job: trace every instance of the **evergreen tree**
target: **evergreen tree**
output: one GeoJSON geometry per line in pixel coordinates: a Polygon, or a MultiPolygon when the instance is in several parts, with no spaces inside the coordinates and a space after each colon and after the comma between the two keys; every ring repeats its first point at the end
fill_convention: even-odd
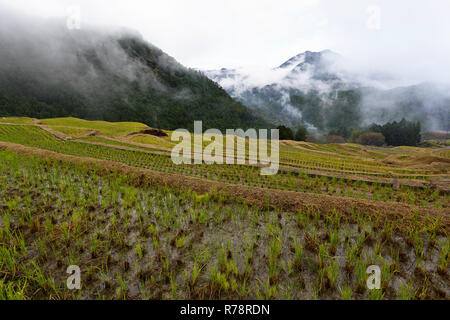
{"type": "Polygon", "coordinates": [[[420,122],[410,122],[404,119],[399,122],[393,121],[395,122],[388,123],[382,126],[374,124],[369,128],[370,131],[377,132],[381,133],[385,138],[388,145],[395,146],[416,146],[420,143],[421,139],[421,126],[420,122]]]}
{"type": "Polygon", "coordinates": [[[306,128],[304,127],[302,127],[298,129],[295,135],[295,140],[298,141],[306,141],[308,133],[306,128]]]}
{"type": "Polygon", "coordinates": [[[294,135],[292,129],[289,128],[285,126],[280,126],[277,128],[279,131],[279,136],[280,140],[294,140],[294,135]]]}

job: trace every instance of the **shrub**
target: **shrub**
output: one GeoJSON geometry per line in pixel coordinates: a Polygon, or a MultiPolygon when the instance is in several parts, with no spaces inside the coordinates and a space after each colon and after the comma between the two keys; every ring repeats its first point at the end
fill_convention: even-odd
{"type": "Polygon", "coordinates": [[[282,140],[294,140],[294,135],[292,129],[289,128],[285,126],[280,126],[277,128],[279,131],[279,139],[282,140]]]}
{"type": "Polygon", "coordinates": [[[307,139],[307,135],[308,133],[306,128],[304,127],[302,127],[298,129],[295,135],[295,140],[298,141],[306,141],[307,139]]]}
{"type": "Polygon", "coordinates": [[[353,131],[351,135],[350,140],[352,142],[357,142],[358,138],[362,135],[363,132],[359,129],[357,129],[353,131]]]}
{"type": "Polygon", "coordinates": [[[370,127],[370,131],[378,132],[384,135],[387,144],[393,146],[415,146],[419,144],[421,140],[421,126],[420,122],[410,122],[402,118],[402,121],[398,122],[395,121],[391,123],[388,123],[383,126],[377,125],[375,124],[370,127]]]}
{"type": "Polygon", "coordinates": [[[345,139],[343,137],[335,135],[331,135],[327,137],[326,142],[329,143],[335,143],[339,144],[341,143],[345,143],[345,139]]]}
{"type": "Polygon", "coordinates": [[[308,136],[306,140],[306,142],[311,143],[320,143],[323,142],[319,139],[313,136],[308,136]]]}
{"type": "Polygon", "coordinates": [[[369,132],[364,134],[363,134],[357,139],[357,143],[362,145],[377,146],[382,146],[386,143],[385,138],[383,134],[374,132],[369,132]]]}

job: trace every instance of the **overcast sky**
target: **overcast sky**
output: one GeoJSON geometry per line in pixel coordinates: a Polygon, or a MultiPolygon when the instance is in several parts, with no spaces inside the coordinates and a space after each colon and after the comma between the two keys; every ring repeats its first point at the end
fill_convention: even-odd
{"type": "Polygon", "coordinates": [[[159,47],[188,67],[211,69],[256,65],[275,67],[294,55],[307,50],[314,51],[330,49],[354,61],[355,68],[393,69],[400,74],[425,80],[450,81],[450,75],[445,74],[450,67],[450,0],[445,0],[286,0],[91,0],[0,0],[2,4],[44,17],[65,16],[70,5],[78,5],[81,9],[83,23],[127,26],[137,30],[150,42],[159,47]]]}

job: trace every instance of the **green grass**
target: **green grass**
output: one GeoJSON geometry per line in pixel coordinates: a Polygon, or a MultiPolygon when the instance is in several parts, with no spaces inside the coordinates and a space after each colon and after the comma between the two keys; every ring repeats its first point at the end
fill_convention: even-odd
{"type": "Polygon", "coordinates": [[[100,132],[105,135],[113,137],[123,136],[131,133],[140,131],[149,127],[140,123],[128,122],[114,123],[102,121],[90,121],[73,118],[56,118],[54,119],[47,119],[41,120],[41,123],[50,127],[57,131],[62,130],[61,127],[68,127],[80,129],[96,130],[100,132]]]}
{"type": "Polygon", "coordinates": [[[137,150],[150,151],[154,151],[161,152],[162,150],[160,149],[152,148],[138,145],[117,140],[92,136],[94,137],[84,137],[77,140],[80,141],[91,143],[97,143],[121,147],[132,148],[137,150]]]}
{"type": "Polygon", "coordinates": [[[53,125],[48,127],[52,129],[53,130],[62,133],[70,137],[75,138],[83,137],[89,134],[92,130],[83,128],[74,127],[60,126],[55,126],[53,125]]]}
{"type": "MultiPolygon", "coordinates": [[[[315,208],[293,212],[255,203],[251,206],[235,195],[212,193],[198,194],[189,190],[157,185],[145,175],[103,167],[100,163],[56,160],[51,155],[35,156],[0,150],[0,299],[197,299],[446,299],[449,256],[449,243],[442,217],[419,216],[419,212],[405,212],[391,219],[389,215],[370,215],[353,209],[343,216],[336,211],[320,211],[315,208]],[[69,291],[66,287],[68,265],[80,265],[82,272],[82,291],[69,291]],[[382,290],[366,290],[367,266],[377,264],[382,271],[382,290]],[[399,224],[407,224],[407,231],[400,231],[399,224]]],[[[306,170],[347,173],[362,177],[371,175],[386,176],[393,172],[408,178],[430,174],[426,167],[398,168],[382,161],[394,154],[392,150],[373,150],[357,145],[284,144],[281,148],[281,158],[287,168],[275,176],[261,176],[259,168],[247,165],[174,165],[169,155],[156,148],[139,146],[113,138],[143,129],[140,124],[113,124],[70,119],[43,120],[45,124],[71,135],[81,135],[91,130],[97,130],[111,137],[86,137],[76,141],[64,141],[23,119],[10,119],[11,124],[0,124],[0,140],[62,154],[110,161],[163,173],[195,177],[231,184],[291,191],[439,208],[444,214],[448,211],[449,195],[432,187],[417,189],[402,185],[397,191],[389,185],[307,174],[306,170]]],[[[411,155],[430,152],[424,149],[399,148],[401,159],[411,159],[411,155]]],[[[146,138],[144,142],[169,147],[169,139],[146,138]]]]}
{"type": "MultiPolygon", "coordinates": [[[[10,151],[0,151],[0,299],[293,299],[417,299],[416,292],[425,292],[424,297],[442,298],[439,283],[446,283],[440,272],[430,272],[428,285],[411,271],[419,264],[414,241],[406,248],[408,235],[399,233],[389,240],[382,241],[384,229],[374,228],[373,222],[363,213],[355,212],[353,221],[311,210],[301,212],[267,211],[228,200],[225,204],[219,197],[211,195],[200,198],[189,190],[175,190],[160,186],[140,186],[133,176],[118,172],[106,173],[100,165],[61,161],[55,162],[48,158],[19,155],[10,151]],[[407,278],[409,285],[372,292],[365,289],[366,267],[371,264],[384,265],[383,270],[394,270],[386,286],[407,278]],[[82,291],[69,291],[66,287],[66,270],[69,265],[79,265],[82,272],[82,291]],[[330,230],[339,230],[339,242],[326,233],[330,230]],[[304,223],[301,230],[298,224],[299,216],[304,223]],[[397,261],[398,252],[407,257],[397,261]],[[311,241],[318,242],[318,247],[310,245],[311,241]],[[329,249],[334,246],[336,255],[329,249]]],[[[440,236],[434,247],[423,247],[420,260],[434,271],[441,267],[441,263],[434,260],[433,251],[442,252],[448,257],[448,241],[440,236]]],[[[428,240],[431,234],[420,230],[420,235],[428,240]]]]}
{"type": "Polygon", "coordinates": [[[415,189],[403,186],[398,190],[393,190],[392,186],[387,186],[376,183],[369,185],[359,182],[348,181],[341,179],[332,179],[322,176],[312,177],[303,173],[296,174],[288,171],[280,173],[274,176],[261,176],[259,168],[254,166],[226,165],[209,165],[205,164],[197,165],[175,165],[169,155],[143,152],[138,149],[134,150],[123,150],[118,148],[72,141],[64,141],[57,139],[52,135],[36,126],[0,125],[0,141],[10,142],[43,149],[63,154],[107,160],[122,163],[134,167],[144,168],[166,173],[170,173],[201,178],[234,184],[240,184],[255,187],[296,191],[320,194],[326,193],[330,195],[390,202],[397,202],[420,206],[448,207],[450,198],[448,194],[442,194],[430,188],[424,189],[415,189]]]}
{"type": "Polygon", "coordinates": [[[171,149],[177,144],[170,141],[170,137],[168,138],[160,138],[147,135],[145,136],[137,136],[132,138],[131,141],[134,142],[142,144],[146,144],[150,145],[159,146],[165,148],[171,149]]]}
{"type": "Polygon", "coordinates": [[[34,121],[30,118],[24,117],[10,117],[4,118],[6,117],[0,117],[0,123],[19,124],[32,124],[33,122],[34,121]]]}

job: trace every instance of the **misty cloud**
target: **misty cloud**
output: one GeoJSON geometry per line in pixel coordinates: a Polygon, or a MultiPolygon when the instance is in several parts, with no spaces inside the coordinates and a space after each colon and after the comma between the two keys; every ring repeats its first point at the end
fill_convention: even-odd
{"type": "Polygon", "coordinates": [[[450,82],[450,75],[441,71],[450,68],[450,39],[449,0],[422,1],[418,0],[341,0],[282,0],[278,1],[262,0],[237,0],[217,1],[199,0],[191,1],[169,0],[165,1],[119,0],[42,0],[38,1],[20,0],[0,0],[4,4],[44,17],[65,16],[69,5],[79,5],[82,12],[83,24],[110,25],[121,25],[140,31],[146,40],[160,47],[185,65],[205,70],[216,69],[226,66],[234,69],[254,65],[264,66],[270,69],[280,61],[284,61],[300,52],[330,49],[349,59],[349,68],[366,73],[391,73],[397,78],[401,78],[405,85],[412,85],[425,81],[450,82]],[[379,21],[374,20],[373,12],[380,12],[379,21]],[[379,23],[379,28],[370,27],[379,23]],[[374,7],[378,10],[368,10],[374,7]]]}
{"type": "MultiPolygon", "coordinates": [[[[230,69],[206,73],[235,97],[254,106],[264,104],[270,96],[274,113],[280,112],[297,121],[303,118],[302,112],[290,101],[292,91],[303,93],[314,92],[322,100],[324,107],[332,104],[337,91],[358,88],[361,92],[361,106],[366,122],[398,118],[403,110],[412,118],[420,118],[427,123],[427,127],[436,129],[442,127],[436,109],[448,109],[447,96],[450,75],[444,71],[450,68],[450,40],[447,36],[450,32],[450,23],[447,17],[450,7],[449,1],[436,0],[425,3],[417,0],[405,1],[334,0],[236,1],[184,1],[170,0],[162,2],[131,0],[127,1],[47,0],[32,2],[25,0],[0,0],[0,4],[28,12],[31,16],[19,18],[13,26],[8,12],[1,17],[0,32],[15,30],[2,46],[2,53],[12,61],[22,60],[22,66],[38,74],[44,69],[56,71],[49,82],[67,81],[84,93],[97,93],[100,86],[96,67],[89,55],[89,51],[95,43],[95,56],[102,61],[101,66],[110,73],[144,87],[149,86],[163,92],[167,89],[144,63],[130,58],[114,40],[133,29],[143,33],[143,38],[163,48],[185,64],[203,70],[218,70],[224,66],[230,69]],[[297,54],[308,50],[319,52],[328,48],[341,56],[327,64],[326,72],[319,76],[311,64],[306,64],[298,73],[294,70],[306,57],[297,54]],[[64,18],[70,5],[79,5],[82,13],[82,30],[70,33],[72,47],[69,42],[47,41],[66,37],[69,31],[64,28],[64,18]],[[14,45],[20,41],[23,36],[32,50],[14,51],[14,45]],[[275,67],[290,56],[295,58],[280,67],[275,67]],[[75,54],[74,47],[87,49],[82,53],[75,54]],[[45,27],[37,17],[48,17],[45,27]],[[417,113],[412,111],[412,105],[421,110],[417,113]],[[425,81],[434,85],[422,85],[425,81]],[[130,29],[119,29],[120,25],[130,29]],[[440,86],[445,89],[433,89],[440,86]]],[[[182,67],[170,56],[160,54],[158,63],[175,73],[182,67]]],[[[188,88],[172,95],[178,99],[189,99],[192,95],[188,88]]],[[[8,64],[3,64],[0,68],[8,68],[8,64]]]]}
{"type": "Polygon", "coordinates": [[[356,70],[352,67],[349,59],[326,49],[321,52],[306,52],[295,56],[276,68],[230,69],[210,70],[205,72],[210,78],[216,81],[234,97],[256,110],[262,111],[269,118],[275,119],[281,124],[289,125],[295,128],[303,124],[314,130],[318,124],[325,131],[334,129],[325,123],[317,124],[318,118],[333,119],[332,113],[340,113],[336,108],[350,107],[346,100],[341,101],[341,92],[350,92],[355,95],[351,107],[361,126],[367,126],[373,123],[382,124],[393,121],[399,121],[403,118],[413,121],[420,121],[426,130],[442,130],[446,127],[441,115],[446,110],[450,113],[449,86],[432,83],[422,83],[411,86],[404,86],[405,82],[391,73],[375,72],[368,72],[364,69],[356,70]],[[305,97],[300,104],[292,102],[292,96],[301,96],[305,97]],[[302,111],[306,108],[309,116],[304,116],[302,111]]]}
{"type": "MultiPolygon", "coordinates": [[[[69,30],[66,26],[66,20],[59,18],[44,19],[23,14],[0,6],[0,56],[1,60],[0,71],[5,72],[19,72],[39,77],[50,84],[64,83],[65,85],[70,86],[89,99],[99,95],[107,95],[109,79],[116,77],[126,82],[136,82],[142,88],[150,87],[161,92],[166,92],[167,88],[159,81],[151,69],[139,60],[131,58],[129,54],[121,47],[118,40],[128,37],[143,40],[137,32],[122,28],[91,26],[86,25],[80,30],[69,30]],[[109,78],[105,78],[105,74],[109,74],[109,78]],[[98,90],[98,88],[106,88],[106,90],[98,90]]],[[[172,70],[178,68],[178,64],[171,58],[161,54],[160,60],[165,66],[173,65],[172,70]]]]}

